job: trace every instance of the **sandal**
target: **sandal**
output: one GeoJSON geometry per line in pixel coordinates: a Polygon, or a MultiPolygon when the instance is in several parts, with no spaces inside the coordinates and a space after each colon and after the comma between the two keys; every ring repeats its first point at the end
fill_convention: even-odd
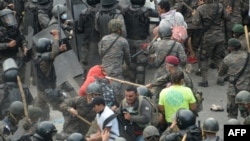
{"type": "Polygon", "coordinates": [[[224,109],[219,105],[212,104],[211,108],[209,109],[212,111],[224,111],[224,109]]]}

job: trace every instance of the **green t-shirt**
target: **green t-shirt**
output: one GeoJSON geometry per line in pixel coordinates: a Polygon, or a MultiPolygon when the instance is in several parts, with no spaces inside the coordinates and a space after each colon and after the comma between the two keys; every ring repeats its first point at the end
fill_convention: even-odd
{"type": "Polygon", "coordinates": [[[165,118],[167,122],[172,122],[172,116],[181,108],[189,109],[189,104],[193,103],[197,102],[196,101],[191,89],[187,87],[180,85],[173,85],[169,87],[162,90],[160,94],[159,101],[159,105],[163,105],[164,106],[165,114],[165,118]]]}

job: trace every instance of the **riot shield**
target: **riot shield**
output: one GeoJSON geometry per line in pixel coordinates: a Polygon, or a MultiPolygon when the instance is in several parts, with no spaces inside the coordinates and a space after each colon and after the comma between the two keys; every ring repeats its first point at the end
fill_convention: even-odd
{"type": "MultiPolygon", "coordinates": [[[[46,38],[53,39],[53,37],[50,33],[51,30],[58,30],[58,24],[54,24],[46,28],[34,35],[32,39],[34,44],[36,44],[38,40],[38,39],[42,38],[46,38]]],[[[64,32],[61,32],[61,38],[64,39],[66,38],[66,34],[65,36],[64,32]]]]}
{"type": "MultiPolygon", "coordinates": [[[[79,15],[80,15],[82,10],[88,7],[87,6],[85,3],[78,1],[80,2],[75,1],[77,2],[71,3],[71,5],[72,13],[74,21],[74,28],[76,32],[78,24],[79,19],[79,15]]],[[[75,32],[74,34],[76,46],[75,51],[77,54],[78,59],[80,60],[80,52],[78,52],[82,49],[79,49],[83,46],[82,45],[83,34],[77,33],[75,32]]]]}
{"type": "Polygon", "coordinates": [[[68,82],[69,82],[74,89],[77,94],[80,88],[79,84],[74,80],[74,77],[81,75],[83,72],[80,62],[79,62],[75,53],[72,49],[67,51],[63,53],[62,53],[55,58],[54,63],[55,70],[56,72],[57,79],[56,83],[58,87],[59,86],[63,83],[67,81],[68,82]]]}
{"type": "MultiPolygon", "coordinates": [[[[29,62],[26,62],[25,67],[25,72],[24,85],[25,83],[28,87],[30,84],[30,79],[32,66],[31,61],[27,61],[29,62]]],[[[26,39],[28,43],[28,50],[31,51],[32,51],[33,42],[32,39],[34,32],[33,28],[30,26],[28,28],[28,36],[27,34],[26,39]]]]}
{"type": "Polygon", "coordinates": [[[58,5],[56,4],[61,4],[65,5],[66,4],[66,0],[53,0],[53,6],[58,5]]]}
{"type": "MultiPolygon", "coordinates": [[[[73,23],[74,25],[73,21],[74,21],[72,13],[71,5],[71,3],[72,5],[71,0],[66,0],[66,5],[67,9],[66,14],[67,12],[67,20],[73,23]]],[[[76,53],[78,53],[77,46],[76,45],[75,34],[74,30],[70,30],[74,33],[72,33],[73,37],[70,38],[69,43],[72,48],[75,52],[76,53]]],[[[78,55],[77,56],[78,58],[78,55]]]]}

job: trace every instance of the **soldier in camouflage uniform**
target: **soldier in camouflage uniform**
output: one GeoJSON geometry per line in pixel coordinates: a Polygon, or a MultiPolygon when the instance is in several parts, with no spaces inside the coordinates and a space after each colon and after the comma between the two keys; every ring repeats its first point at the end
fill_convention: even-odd
{"type": "Polygon", "coordinates": [[[249,91],[242,90],[241,92],[240,90],[239,94],[238,92],[235,98],[235,103],[238,104],[239,111],[242,113],[243,112],[247,113],[246,114],[246,116],[244,122],[243,122],[245,126],[246,124],[249,125],[250,123],[250,95],[249,91]]]}
{"type": "Polygon", "coordinates": [[[55,39],[51,40],[46,38],[39,38],[35,46],[36,54],[33,61],[34,62],[35,74],[37,78],[36,80],[37,88],[37,96],[34,105],[43,109],[43,120],[49,118],[49,108],[47,103],[50,103],[54,108],[58,110],[59,109],[59,105],[63,100],[62,93],[54,88],[56,88],[56,77],[55,70],[53,62],[55,58],[59,53],[64,51],[67,50],[65,43],[59,46],[59,35],[57,30],[52,30],[51,33],[55,39]]]}
{"type": "MultiPolygon", "coordinates": [[[[235,97],[238,92],[242,90],[245,90],[250,91],[250,81],[249,83],[250,77],[249,72],[250,70],[249,65],[250,67],[248,53],[240,50],[241,45],[239,40],[234,38],[230,38],[228,42],[228,47],[231,53],[227,55],[224,59],[220,68],[219,69],[218,73],[219,77],[217,81],[217,83],[223,83],[223,76],[226,74],[230,75],[229,76],[229,82],[227,94],[227,109],[228,117],[231,118],[237,118],[238,112],[238,107],[236,103],[235,105],[235,97]]],[[[243,112],[241,116],[245,116],[243,112]]]]}
{"type": "MultiPolygon", "coordinates": [[[[142,45],[149,42],[148,38],[149,36],[149,31],[150,21],[149,17],[159,17],[158,12],[150,8],[145,7],[145,0],[130,0],[131,4],[128,8],[124,10],[123,14],[124,16],[127,33],[127,37],[129,44],[131,54],[135,54],[140,51],[143,50],[142,45]]],[[[140,54],[132,58],[131,67],[130,66],[131,71],[129,75],[130,79],[130,81],[136,82],[140,84],[144,84],[145,82],[145,74],[147,62],[147,54],[143,53],[140,54]]]]}
{"type": "MultiPolygon", "coordinates": [[[[122,21],[118,19],[112,19],[109,23],[108,27],[110,32],[110,34],[103,37],[101,41],[100,41],[98,45],[99,49],[99,55],[101,56],[102,60],[102,66],[104,69],[108,77],[109,76],[114,77],[118,79],[124,79],[123,76],[123,72],[122,67],[124,60],[126,64],[130,64],[131,60],[130,51],[128,42],[125,38],[121,36],[122,32],[122,21]]],[[[111,84],[112,85],[117,96],[122,96],[121,91],[120,93],[121,87],[121,83],[116,82],[112,81],[111,84]]]]}
{"type": "Polygon", "coordinates": [[[241,50],[246,51],[248,51],[248,48],[246,39],[244,31],[244,28],[242,24],[235,24],[232,29],[232,34],[233,38],[235,38],[239,40],[240,40],[241,44],[241,50]]]}
{"type": "Polygon", "coordinates": [[[71,134],[75,132],[81,133],[85,135],[87,133],[89,125],[78,118],[75,116],[78,115],[83,117],[87,120],[90,121],[94,119],[95,117],[95,112],[93,112],[92,108],[88,106],[87,96],[76,96],[78,97],[71,98],[64,101],[60,106],[63,112],[64,119],[65,121],[63,127],[63,132],[58,135],[57,134],[57,139],[65,139],[71,134]]]}
{"type": "Polygon", "coordinates": [[[192,21],[194,25],[203,25],[203,37],[202,42],[200,48],[200,54],[199,52],[200,57],[199,61],[200,65],[200,69],[202,78],[201,82],[198,83],[199,86],[204,87],[208,87],[208,80],[207,82],[208,74],[208,63],[209,59],[210,59],[215,62],[216,69],[217,68],[218,68],[223,58],[223,53],[224,55],[225,48],[223,47],[224,43],[223,20],[228,20],[230,19],[229,14],[231,9],[229,7],[225,10],[222,4],[218,2],[214,2],[213,0],[205,0],[205,3],[197,8],[198,9],[193,11],[193,17],[192,21]],[[224,15],[222,16],[217,16],[219,15],[224,15]]]}
{"type": "Polygon", "coordinates": [[[225,22],[226,25],[225,26],[226,41],[226,43],[228,39],[232,37],[232,29],[235,23],[236,24],[241,24],[242,22],[242,17],[241,13],[242,7],[241,9],[242,5],[241,6],[242,1],[240,0],[223,0],[223,4],[225,8],[227,7],[231,7],[232,9],[232,13],[230,15],[230,20],[225,22]]]}
{"type": "Polygon", "coordinates": [[[156,97],[156,102],[158,102],[158,96],[161,90],[165,88],[167,84],[167,86],[171,85],[171,81],[170,78],[171,74],[176,72],[177,71],[182,71],[184,74],[184,84],[185,86],[190,88],[192,91],[196,99],[197,108],[196,109],[194,112],[197,116],[199,111],[200,112],[203,108],[202,101],[203,101],[202,94],[196,87],[193,83],[191,76],[184,70],[179,65],[179,60],[177,57],[170,55],[171,56],[167,56],[164,65],[165,63],[165,69],[170,73],[166,73],[157,79],[146,85],[149,88],[153,88],[152,92],[153,91],[158,93],[155,93],[156,97]]]}
{"type": "Polygon", "coordinates": [[[170,39],[172,34],[172,32],[170,26],[166,24],[163,24],[159,26],[158,34],[161,39],[160,41],[154,42],[152,46],[149,50],[149,52],[154,53],[155,57],[154,58],[154,64],[157,69],[155,73],[154,79],[156,80],[157,79],[168,72],[166,70],[164,61],[167,55],[173,55],[179,58],[181,66],[185,66],[186,62],[186,55],[183,47],[182,44],[174,40],[170,39]]]}

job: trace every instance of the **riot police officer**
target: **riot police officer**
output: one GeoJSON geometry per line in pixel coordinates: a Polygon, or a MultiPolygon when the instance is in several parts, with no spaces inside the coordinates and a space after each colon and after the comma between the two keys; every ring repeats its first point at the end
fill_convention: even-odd
{"type": "Polygon", "coordinates": [[[38,21],[40,28],[40,30],[39,31],[48,27],[49,25],[50,19],[51,21],[52,13],[51,13],[53,6],[53,0],[38,0],[37,10],[36,14],[37,14],[38,21]]]}
{"type": "Polygon", "coordinates": [[[246,113],[246,115],[245,120],[250,117],[250,93],[248,91],[242,90],[244,91],[240,91],[239,94],[238,92],[235,98],[235,103],[238,104],[238,108],[241,113],[246,113]]]}
{"type": "Polygon", "coordinates": [[[54,37],[54,40],[53,40],[46,38],[39,38],[35,46],[36,54],[34,58],[33,62],[35,70],[37,89],[37,98],[34,103],[36,107],[39,107],[43,109],[43,118],[41,119],[45,120],[49,118],[49,108],[47,103],[50,103],[55,109],[59,110],[59,104],[63,101],[62,98],[62,93],[58,90],[54,89],[56,88],[56,77],[55,70],[53,62],[55,58],[59,53],[64,51],[67,49],[65,44],[59,45],[58,38],[59,40],[59,34],[57,30],[52,30],[51,33],[54,37]]]}
{"type": "Polygon", "coordinates": [[[198,141],[202,140],[202,134],[201,129],[196,126],[196,117],[192,111],[185,109],[179,109],[176,113],[175,122],[174,120],[169,128],[168,128],[170,132],[177,126],[179,130],[178,132],[172,133],[170,134],[165,131],[162,135],[160,139],[160,141],[166,141],[177,140],[181,140],[186,133],[187,135],[186,141],[187,140],[198,141]],[[169,135],[166,135],[167,134],[169,135]]]}
{"type": "Polygon", "coordinates": [[[54,124],[48,121],[41,121],[43,122],[39,123],[36,129],[35,133],[33,137],[33,141],[53,141],[52,137],[57,133],[57,130],[54,124]]]}
{"type": "Polygon", "coordinates": [[[3,140],[8,140],[12,134],[13,135],[17,130],[17,126],[20,119],[21,120],[23,118],[24,114],[24,106],[22,102],[18,101],[13,101],[9,107],[9,111],[4,119],[0,121],[0,138],[3,140]]]}
{"type": "MultiPolygon", "coordinates": [[[[131,4],[124,12],[124,17],[126,28],[127,34],[127,38],[129,43],[130,49],[130,51],[132,55],[141,50],[142,50],[142,44],[147,43],[149,42],[148,37],[149,39],[149,31],[150,21],[149,17],[158,17],[158,14],[155,10],[145,7],[144,8],[145,0],[130,0],[131,4]]],[[[145,80],[145,73],[147,62],[147,58],[146,54],[143,53],[139,55],[133,58],[132,57],[131,72],[130,77],[131,81],[136,82],[140,84],[144,84],[145,80]]]]}
{"type": "MultiPolygon", "coordinates": [[[[99,6],[100,0],[86,0],[87,4],[86,5],[87,7],[81,11],[81,13],[79,16],[79,20],[77,25],[77,30],[79,33],[83,33],[82,44],[82,45],[79,50],[80,50],[81,53],[79,53],[80,57],[80,61],[83,65],[84,75],[85,78],[87,74],[87,68],[89,60],[90,48],[90,43],[92,39],[98,38],[97,40],[99,41],[99,34],[97,37],[97,31],[96,33],[94,29],[95,21],[95,15],[98,10],[99,10],[99,6]]],[[[95,45],[97,46],[96,43],[95,45]]]]}
{"type": "MultiPolygon", "coordinates": [[[[27,45],[27,41],[26,41],[24,36],[19,32],[19,29],[16,18],[12,10],[8,9],[4,9],[0,11],[0,22],[1,20],[0,27],[0,62],[2,62],[6,59],[10,57],[14,58],[17,63],[18,66],[20,71],[21,71],[24,69],[25,61],[26,60],[25,55],[27,56],[27,50],[28,52],[27,45]]],[[[0,73],[2,74],[3,73],[2,66],[0,69],[0,73]]],[[[2,82],[2,79],[0,79],[0,82],[2,82]]],[[[22,74],[21,77],[22,79],[22,74]]]]}
{"type": "Polygon", "coordinates": [[[222,139],[218,136],[216,136],[216,134],[219,130],[219,124],[217,120],[213,118],[208,118],[204,121],[203,126],[203,131],[205,135],[205,137],[204,141],[223,141],[223,139],[222,139]]]}
{"type": "Polygon", "coordinates": [[[79,133],[72,133],[67,139],[67,141],[86,141],[83,135],[79,133]]]}
{"type": "MultiPolygon", "coordinates": [[[[17,76],[19,75],[18,67],[13,58],[7,58],[3,63],[3,71],[4,71],[2,76],[4,81],[4,83],[0,85],[0,91],[1,99],[0,97],[1,104],[0,102],[1,108],[1,116],[0,114],[1,119],[5,116],[11,103],[15,101],[22,101],[22,97],[21,96],[20,91],[17,80],[17,76]]],[[[25,95],[26,101],[28,105],[32,104],[33,100],[33,97],[30,92],[29,88],[25,85],[22,84],[22,87],[25,95]]]]}

